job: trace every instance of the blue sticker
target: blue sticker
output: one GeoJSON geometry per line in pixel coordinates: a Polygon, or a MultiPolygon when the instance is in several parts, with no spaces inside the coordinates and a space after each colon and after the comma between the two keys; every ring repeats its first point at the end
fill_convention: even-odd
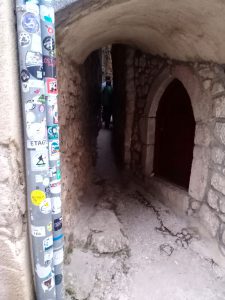
{"type": "Polygon", "coordinates": [[[59,136],[59,127],[56,125],[52,126],[48,126],[48,138],[51,140],[58,140],[59,136]]]}
{"type": "Polygon", "coordinates": [[[24,14],[22,18],[22,25],[24,29],[25,30],[29,33],[35,33],[39,32],[40,26],[39,22],[37,18],[33,13],[29,12],[28,12],[24,14]]]}
{"type": "Polygon", "coordinates": [[[55,284],[58,285],[62,283],[63,276],[61,275],[63,274],[59,274],[55,275],[55,284]]]}

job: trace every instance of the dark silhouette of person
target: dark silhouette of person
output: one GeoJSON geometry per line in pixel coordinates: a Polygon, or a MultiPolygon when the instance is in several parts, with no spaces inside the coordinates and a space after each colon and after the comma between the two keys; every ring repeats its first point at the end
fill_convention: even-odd
{"type": "Polygon", "coordinates": [[[102,106],[103,110],[102,115],[103,122],[105,123],[105,128],[108,129],[109,129],[110,121],[112,115],[113,97],[113,89],[111,84],[111,80],[110,76],[106,76],[106,84],[102,91],[102,106]]]}

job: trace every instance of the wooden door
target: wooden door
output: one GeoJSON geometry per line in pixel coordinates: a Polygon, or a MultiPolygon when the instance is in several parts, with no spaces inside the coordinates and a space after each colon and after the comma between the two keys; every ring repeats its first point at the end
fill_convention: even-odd
{"type": "Polygon", "coordinates": [[[188,189],[189,185],[192,161],[193,159],[194,137],[195,133],[195,122],[190,99],[186,90],[179,80],[173,80],[164,93],[160,101],[156,116],[155,150],[154,159],[154,173],[158,176],[166,179],[176,184],[188,189]]]}

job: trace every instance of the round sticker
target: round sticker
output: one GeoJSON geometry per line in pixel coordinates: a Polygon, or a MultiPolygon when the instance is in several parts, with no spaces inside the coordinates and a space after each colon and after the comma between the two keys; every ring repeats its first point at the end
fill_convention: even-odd
{"type": "Polygon", "coordinates": [[[30,75],[28,71],[24,69],[21,71],[21,78],[22,82],[26,82],[30,79],[30,75]]]}
{"type": "Polygon", "coordinates": [[[37,18],[33,13],[29,12],[28,12],[24,14],[22,18],[22,25],[25,31],[27,31],[29,33],[36,33],[38,32],[40,27],[39,22],[37,18]]]}
{"type": "Polygon", "coordinates": [[[43,191],[39,190],[35,190],[31,192],[31,200],[32,204],[36,206],[40,206],[41,203],[46,199],[46,195],[43,191]]]}
{"type": "Polygon", "coordinates": [[[23,33],[20,33],[19,38],[19,43],[21,47],[27,47],[29,46],[31,42],[31,38],[29,34],[30,33],[25,32],[21,32],[23,33]]]}
{"type": "Polygon", "coordinates": [[[29,86],[28,82],[22,82],[22,91],[25,93],[29,92],[29,86]]]}
{"type": "Polygon", "coordinates": [[[27,135],[29,139],[34,140],[41,140],[45,138],[46,134],[45,122],[41,122],[43,123],[31,123],[27,125],[27,135]]]}
{"type": "Polygon", "coordinates": [[[48,36],[44,38],[43,43],[44,48],[48,51],[51,51],[55,49],[55,42],[53,38],[49,36],[48,36]]]}
{"type": "Polygon", "coordinates": [[[36,117],[34,113],[32,112],[28,112],[26,115],[26,121],[29,123],[31,123],[35,121],[36,117]]]}

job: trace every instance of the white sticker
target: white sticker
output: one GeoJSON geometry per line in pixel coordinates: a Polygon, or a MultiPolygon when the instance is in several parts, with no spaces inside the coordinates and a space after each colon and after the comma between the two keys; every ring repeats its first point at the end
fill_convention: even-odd
{"type": "Polygon", "coordinates": [[[44,291],[44,292],[49,291],[50,291],[54,288],[55,284],[54,280],[54,276],[51,276],[51,277],[43,281],[42,284],[41,284],[44,291]]]}
{"type": "Polygon", "coordinates": [[[61,201],[60,197],[53,197],[52,200],[52,212],[53,214],[57,214],[61,213],[61,201]]]}
{"type": "Polygon", "coordinates": [[[39,14],[39,9],[37,5],[33,3],[26,2],[26,10],[29,12],[31,12],[37,15],[39,14]]]}
{"type": "Polygon", "coordinates": [[[36,267],[36,272],[39,278],[45,278],[49,276],[50,274],[51,276],[51,265],[50,265],[46,267],[44,267],[39,264],[37,264],[36,267]]]}
{"type": "Polygon", "coordinates": [[[53,236],[52,236],[45,238],[43,241],[43,249],[44,251],[48,251],[52,248],[53,244],[53,236]]]}
{"type": "Polygon", "coordinates": [[[47,102],[48,105],[51,106],[58,104],[57,103],[57,96],[52,95],[48,95],[47,102]]]}
{"type": "Polygon", "coordinates": [[[45,139],[46,135],[46,122],[45,120],[40,123],[28,123],[27,126],[27,135],[30,140],[41,140],[45,139]]]}
{"type": "Polygon", "coordinates": [[[50,180],[50,179],[46,177],[45,179],[44,177],[43,184],[45,187],[49,186],[50,180]]]}
{"type": "Polygon", "coordinates": [[[44,89],[44,82],[41,80],[29,80],[29,87],[34,88],[39,88],[44,89]]]}
{"type": "Polygon", "coordinates": [[[29,83],[27,82],[22,82],[22,91],[25,93],[29,92],[29,83]]]}
{"type": "Polygon", "coordinates": [[[26,120],[28,123],[32,123],[35,122],[36,118],[35,114],[32,112],[28,112],[26,115],[26,120]]]}
{"type": "Polygon", "coordinates": [[[59,158],[59,141],[55,140],[57,141],[53,141],[49,142],[49,154],[50,160],[58,160],[59,158]]]}
{"type": "Polygon", "coordinates": [[[40,175],[36,175],[35,178],[35,182],[38,183],[42,183],[43,181],[43,177],[40,175]]]}
{"type": "Polygon", "coordinates": [[[40,206],[40,211],[44,214],[49,214],[51,211],[51,200],[50,198],[46,198],[40,205],[39,208],[40,206]]]}
{"type": "Polygon", "coordinates": [[[48,162],[48,158],[47,149],[45,151],[41,151],[35,152],[37,151],[31,151],[31,167],[32,171],[41,171],[48,170],[48,166],[49,166],[48,162]]]}
{"type": "Polygon", "coordinates": [[[37,226],[31,225],[31,232],[34,237],[42,237],[46,236],[46,234],[45,227],[43,226],[37,226]]]}
{"type": "Polygon", "coordinates": [[[44,255],[44,263],[47,264],[52,260],[53,256],[53,248],[49,249],[51,250],[45,252],[44,255]]]}
{"type": "Polygon", "coordinates": [[[54,252],[53,258],[54,266],[57,265],[61,264],[63,262],[64,254],[63,247],[62,249],[55,251],[54,252]]]}
{"type": "Polygon", "coordinates": [[[40,147],[45,147],[47,146],[47,142],[44,138],[44,140],[27,140],[27,148],[30,149],[36,149],[40,147]]]}
{"type": "Polygon", "coordinates": [[[32,34],[32,38],[31,47],[30,51],[42,53],[42,49],[41,36],[40,36],[37,34],[32,34]]]}
{"type": "Polygon", "coordinates": [[[61,184],[60,180],[53,180],[55,181],[51,181],[50,184],[50,192],[53,194],[59,194],[61,191],[61,184]]]}

